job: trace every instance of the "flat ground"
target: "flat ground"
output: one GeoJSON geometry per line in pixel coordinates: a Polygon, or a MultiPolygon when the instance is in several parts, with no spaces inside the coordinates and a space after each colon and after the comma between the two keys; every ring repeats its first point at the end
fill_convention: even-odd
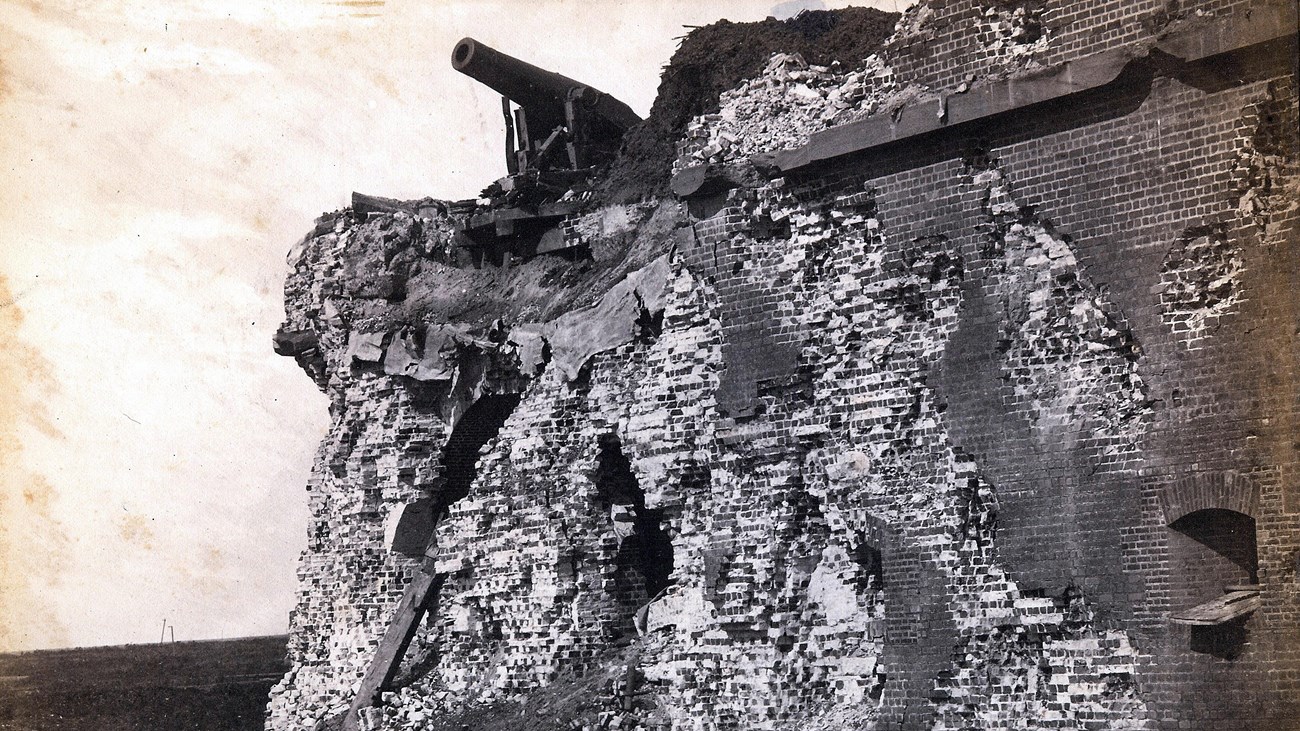
{"type": "Polygon", "coordinates": [[[70,649],[0,655],[0,731],[260,731],[269,690],[287,670],[284,635],[243,639],[70,649]]]}

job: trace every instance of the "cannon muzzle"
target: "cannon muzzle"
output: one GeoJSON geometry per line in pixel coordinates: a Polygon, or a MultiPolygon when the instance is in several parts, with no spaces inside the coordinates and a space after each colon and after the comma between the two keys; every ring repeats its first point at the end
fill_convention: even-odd
{"type": "Polygon", "coordinates": [[[464,38],[454,46],[451,59],[453,68],[493,89],[519,107],[515,120],[511,120],[507,108],[507,159],[512,173],[536,166],[549,167],[555,158],[547,153],[561,140],[567,143],[571,167],[576,169],[590,163],[608,159],[616,149],[623,133],[642,120],[626,104],[577,80],[538,67],[496,50],[472,38],[464,38]],[[511,139],[516,126],[518,141],[511,139]]]}
{"type": "Polygon", "coordinates": [[[561,115],[565,102],[581,90],[588,90],[583,96],[604,97],[593,110],[606,120],[625,130],[642,120],[627,105],[583,83],[554,72],[548,71],[498,51],[468,36],[457,43],[452,51],[452,64],[454,69],[475,79],[498,92],[535,115],[543,110],[560,110],[561,115]]]}

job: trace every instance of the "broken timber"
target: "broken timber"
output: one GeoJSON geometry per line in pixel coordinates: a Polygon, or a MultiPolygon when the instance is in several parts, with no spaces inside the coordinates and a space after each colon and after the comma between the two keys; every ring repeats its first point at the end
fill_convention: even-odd
{"type": "Polygon", "coordinates": [[[1203,626],[1221,625],[1256,611],[1262,604],[1258,586],[1230,586],[1224,596],[1200,604],[1171,616],[1170,621],[1176,624],[1203,626]]]}
{"type": "Polygon", "coordinates": [[[471,215],[456,227],[456,242],[458,246],[469,251],[476,266],[486,260],[501,265],[507,253],[526,258],[538,254],[560,251],[575,246],[566,240],[560,227],[561,222],[579,209],[579,203],[566,201],[542,204],[531,210],[523,207],[504,208],[471,215]]]}
{"type": "Polygon", "coordinates": [[[357,692],[356,696],[344,718],[342,727],[344,731],[359,731],[359,713],[374,704],[375,698],[389,686],[401,665],[401,661],[421,621],[437,597],[445,577],[435,572],[436,543],[430,542],[423,562],[405,591],[357,692]]]}

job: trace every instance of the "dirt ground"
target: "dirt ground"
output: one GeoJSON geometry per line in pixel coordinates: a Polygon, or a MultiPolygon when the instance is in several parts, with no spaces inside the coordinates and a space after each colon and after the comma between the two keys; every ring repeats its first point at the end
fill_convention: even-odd
{"type": "Polygon", "coordinates": [[[0,731],[261,731],[269,690],[289,668],[285,660],[287,637],[275,636],[218,641],[190,642],[46,651],[0,655],[0,731]]]}
{"type": "Polygon", "coordinates": [[[431,718],[425,731],[518,731],[523,728],[538,731],[562,731],[587,727],[591,729],[608,728],[611,712],[642,718],[653,710],[642,698],[625,708],[615,699],[613,688],[616,681],[625,678],[627,667],[642,649],[637,642],[622,648],[612,648],[594,662],[595,667],[582,676],[562,676],[546,687],[538,689],[514,702],[503,702],[489,706],[471,706],[454,715],[431,718]]]}

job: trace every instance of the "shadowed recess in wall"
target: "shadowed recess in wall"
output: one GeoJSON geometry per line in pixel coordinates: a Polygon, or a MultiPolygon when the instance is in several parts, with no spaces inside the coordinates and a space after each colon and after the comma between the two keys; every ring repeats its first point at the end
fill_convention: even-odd
{"type": "Polygon", "coordinates": [[[600,437],[595,478],[599,498],[608,508],[619,543],[614,574],[614,595],[629,620],[638,608],[669,586],[673,565],[673,545],[662,524],[664,511],[647,509],[644,494],[617,437],[611,434],[600,437]]]}
{"type": "Polygon", "coordinates": [[[1257,582],[1257,557],[1255,520],[1249,516],[1235,511],[1222,509],[1208,509],[1192,512],[1170,525],[1174,530],[1192,540],[1184,543],[1182,554],[1191,574],[1208,579],[1214,578],[1225,584],[1252,584],[1257,582]]]}
{"type": "Polygon", "coordinates": [[[1181,567],[1180,587],[1184,595],[1183,603],[1201,602],[1196,607],[1184,608],[1170,617],[1174,623],[1190,625],[1190,650],[1230,660],[1240,655],[1247,640],[1246,619],[1257,607],[1258,559],[1255,518],[1229,509],[1211,508],[1192,511],[1171,524],[1171,550],[1181,567]]]}
{"type": "Polygon", "coordinates": [[[442,504],[446,506],[467,495],[476,473],[481,448],[496,435],[521,399],[521,394],[482,395],[465,413],[455,426],[443,450],[442,461],[446,481],[442,495],[442,504]]]}

